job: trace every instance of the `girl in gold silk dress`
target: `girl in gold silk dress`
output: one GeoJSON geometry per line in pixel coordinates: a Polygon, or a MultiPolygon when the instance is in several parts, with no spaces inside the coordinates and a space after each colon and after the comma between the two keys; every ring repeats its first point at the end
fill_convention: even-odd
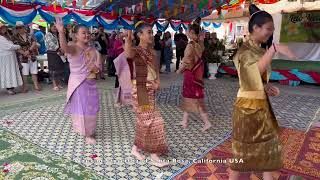
{"type": "Polygon", "coordinates": [[[210,128],[211,126],[205,106],[204,101],[204,83],[203,79],[204,69],[204,63],[201,57],[204,49],[203,41],[203,37],[199,37],[200,31],[200,26],[197,24],[191,24],[189,27],[188,36],[190,40],[185,50],[185,55],[182,60],[182,64],[177,72],[178,73],[183,72],[184,78],[183,85],[183,89],[182,96],[183,96],[181,108],[184,112],[183,119],[180,124],[185,128],[187,127],[188,123],[188,117],[190,112],[196,113],[200,113],[202,119],[204,123],[202,130],[204,132],[210,128]]]}
{"type": "Polygon", "coordinates": [[[141,21],[136,24],[136,29],[137,35],[140,41],[138,47],[133,47],[132,44],[133,36],[131,31],[129,31],[125,40],[125,53],[127,57],[133,60],[133,81],[132,79],[133,89],[132,97],[133,101],[133,108],[137,116],[136,123],[136,131],[134,143],[131,153],[139,160],[144,160],[145,156],[138,151],[142,150],[146,153],[151,153],[151,160],[152,164],[159,167],[163,167],[170,164],[160,160],[159,155],[164,154],[168,152],[168,146],[166,140],[164,126],[164,122],[158,109],[155,104],[155,92],[160,89],[159,68],[157,66],[155,53],[153,49],[153,37],[152,28],[150,25],[141,21]]]}
{"type": "Polygon", "coordinates": [[[248,41],[244,43],[238,51],[234,59],[234,62],[238,72],[240,88],[238,92],[237,98],[234,104],[233,117],[233,124],[232,147],[233,158],[244,161],[240,163],[230,163],[231,170],[230,175],[231,180],[239,179],[239,172],[246,172],[250,171],[263,172],[263,179],[268,180],[273,179],[271,172],[282,168],[281,147],[279,139],[279,127],[268,98],[268,96],[275,96],[279,95],[279,89],[267,83],[270,73],[270,66],[273,56],[278,52],[291,58],[295,58],[292,52],[286,46],[273,44],[273,46],[267,50],[261,48],[261,44],[266,42],[270,38],[274,31],[274,25],[272,17],[269,13],[260,10],[254,5],[250,5],[249,9],[251,16],[249,22],[249,29],[250,35],[248,41]]]}

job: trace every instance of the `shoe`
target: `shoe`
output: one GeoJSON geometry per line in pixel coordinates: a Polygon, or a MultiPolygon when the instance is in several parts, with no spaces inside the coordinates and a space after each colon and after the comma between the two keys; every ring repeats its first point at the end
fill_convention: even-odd
{"type": "Polygon", "coordinates": [[[7,90],[8,94],[11,95],[15,95],[17,93],[13,90],[7,90]]]}

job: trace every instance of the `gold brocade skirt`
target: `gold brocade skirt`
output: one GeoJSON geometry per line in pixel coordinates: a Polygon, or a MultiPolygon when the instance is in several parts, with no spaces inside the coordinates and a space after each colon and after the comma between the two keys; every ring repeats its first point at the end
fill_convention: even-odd
{"type": "Polygon", "coordinates": [[[277,122],[268,99],[257,99],[237,98],[237,99],[234,105],[233,116],[233,124],[232,147],[233,158],[238,160],[239,163],[229,163],[232,170],[243,172],[250,171],[256,171],[260,172],[265,171],[272,171],[280,169],[283,166],[281,156],[281,147],[278,135],[279,129],[277,122]]]}
{"type": "Polygon", "coordinates": [[[133,97],[132,95],[133,103],[133,107],[137,117],[136,122],[135,136],[134,145],[146,152],[149,153],[166,154],[168,151],[168,147],[165,135],[164,122],[161,115],[159,110],[155,105],[155,91],[151,88],[151,84],[147,83],[147,88],[150,105],[149,109],[145,109],[138,106],[137,91],[136,85],[133,83],[133,97]]]}

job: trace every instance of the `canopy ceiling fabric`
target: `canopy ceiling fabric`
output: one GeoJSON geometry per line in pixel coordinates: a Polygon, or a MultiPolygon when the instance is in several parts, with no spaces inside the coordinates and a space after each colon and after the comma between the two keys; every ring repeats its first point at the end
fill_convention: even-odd
{"type": "Polygon", "coordinates": [[[302,4],[300,0],[299,1],[291,2],[287,0],[283,0],[271,5],[265,4],[260,4],[259,7],[260,8],[270,13],[270,14],[274,14],[284,12],[288,13],[297,11],[302,10],[302,7],[305,10],[311,11],[316,10],[320,10],[320,1],[309,2],[305,2],[302,4]]]}
{"type": "MultiPolygon", "coordinates": [[[[272,14],[283,13],[281,12],[288,13],[303,10],[309,11],[320,10],[320,2],[319,0],[312,2],[305,2],[301,4],[300,0],[296,1],[281,0],[273,4],[261,4],[261,3],[257,5],[260,9],[264,10],[272,14]]],[[[249,19],[248,4],[243,8],[239,7],[236,9],[230,11],[226,10],[222,10],[223,18],[219,17],[217,13],[213,13],[210,15],[202,19],[203,21],[207,21],[219,23],[221,22],[232,21],[247,20],[249,19]]]]}
{"type": "MultiPolygon", "coordinates": [[[[177,19],[185,21],[190,21],[195,19],[198,17],[203,17],[207,16],[211,14],[212,10],[218,9],[222,9],[231,8],[237,6],[246,0],[3,0],[11,3],[13,1],[16,3],[33,4],[45,6],[49,6],[54,4],[59,5],[63,7],[72,8],[83,9],[115,13],[119,15],[123,14],[134,15],[141,15],[149,17],[169,19],[177,19]]],[[[268,0],[271,1],[276,1],[274,0],[268,0]]]]}
{"type": "MultiPolygon", "coordinates": [[[[71,0],[55,0],[57,1],[51,0],[14,0],[14,1],[15,3],[24,4],[34,4],[48,6],[49,6],[55,3],[61,5],[61,6],[70,7],[74,7],[74,6],[78,9],[92,9],[97,7],[102,4],[105,0],[75,0],[77,1],[71,0]]],[[[8,0],[6,1],[11,3],[13,0],[8,0]]]]}
{"type": "MultiPolygon", "coordinates": [[[[113,29],[123,27],[126,29],[134,29],[134,24],[137,17],[146,21],[152,24],[155,23],[162,29],[166,29],[169,25],[175,29],[177,29],[182,25],[185,29],[187,24],[198,17],[202,18],[211,14],[214,9],[217,16],[221,17],[225,12],[232,11],[242,8],[246,2],[248,5],[248,0],[104,0],[104,2],[101,0],[15,0],[2,0],[0,7],[0,15],[7,23],[14,25],[17,21],[21,21],[27,24],[31,23],[38,13],[47,23],[53,23],[56,17],[61,17],[66,25],[70,20],[74,20],[78,23],[84,24],[88,26],[97,26],[98,23],[102,25],[107,29],[113,29]],[[158,22],[168,19],[167,24],[162,25],[158,22]]],[[[278,0],[254,0],[260,3],[273,3],[278,0]]],[[[39,24],[42,22],[36,22],[39,24]]]]}
{"type": "Polygon", "coordinates": [[[234,10],[230,11],[226,10],[222,10],[222,13],[223,17],[221,17],[216,13],[215,12],[208,16],[202,19],[202,21],[209,22],[213,22],[218,23],[225,22],[231,20],[236,20],[249,19],[249,14],[248,7],[244,7],[246,8],[241,8],[234,10]]]}
{"type": "MultiPolygon", "coordinates": [[[[207,16],[211,14],[212,10],[224,5],[227,4],[227,0],[220,0],[222,1],[217,0],[218,3],[212,0],[184,0],[186,1],[180,0],[151,0],[147,1],[135,0],[115,0],[111,2],[110,1],[106,1],[95,9],[96,10],[104,11],[105,10],[109,11],[114,10],[118,11],[119,9],[123,9],[122,12],[125,12],[127,8],[135,9],[135,14],[141,14],[145,16],[149,16],[157,18],[186,20],[187,21],[193,20],[198,17],[203,17],[207,16]],[[142,11],[140,10],[142,6],[142,11]],[[140,3],[143,2],[143,4],[140,3]]],[[[239,0],[235,0],[236,3],[239,0]]]]}

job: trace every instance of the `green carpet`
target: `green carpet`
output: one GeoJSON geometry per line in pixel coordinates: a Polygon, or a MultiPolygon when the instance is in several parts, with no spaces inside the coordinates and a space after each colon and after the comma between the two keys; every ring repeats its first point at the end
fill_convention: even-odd
{"type": "Polygon", "coordinates": [[[273,60],[272,65],[272,69],[285,70],[297,69],[300,71],[309,71],[320,72],[320,61],[299,61],[281,60],[273,60]]]}
{"type": "Polygon", "coordinates": [[[33,179],[46,179],[50,180],[57,179],[69,179],[67,180],[76,179],[86,180],[93,179],[103,179],[103,178],[93,173],[89,170],[80,165],[61,157],[35,145],[5,130],[0,129],[0,179],[20,180],[33,179]]]}

